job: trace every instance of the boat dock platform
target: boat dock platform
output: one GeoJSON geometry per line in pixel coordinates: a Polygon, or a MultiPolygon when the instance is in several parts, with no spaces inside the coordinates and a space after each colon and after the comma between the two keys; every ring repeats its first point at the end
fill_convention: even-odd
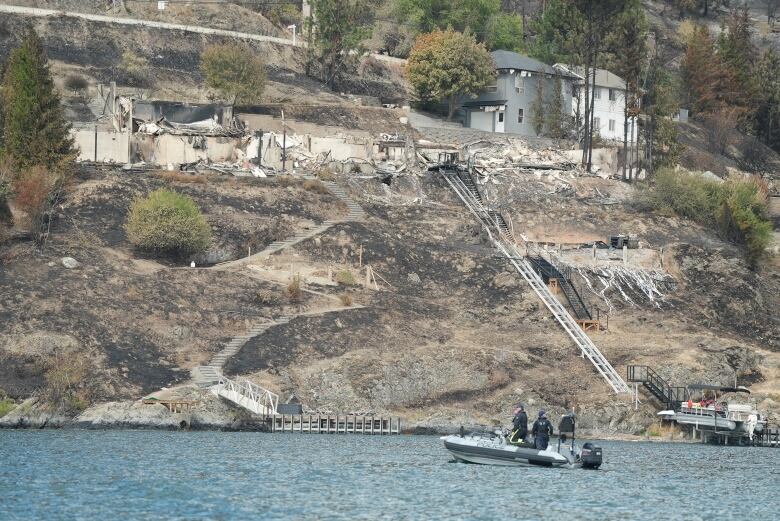
{"type": "Polygon", "coordinates": [[[328,434],[394,435],[401,434],[401,418],[381,417],[361,415],[331,415],[309,414],[277,414],[267,416],[265,420],[270,432],[293,433],[328,434]]]}

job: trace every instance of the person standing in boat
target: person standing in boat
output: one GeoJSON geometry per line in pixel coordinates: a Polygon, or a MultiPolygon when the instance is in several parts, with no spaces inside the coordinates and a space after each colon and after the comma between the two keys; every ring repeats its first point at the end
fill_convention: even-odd
{"type": "Polygon", "coordinates": [[[537,450],[545,450],[548,445],[550,436],[553,434],[553,427],[547,418],[544,410],[540,410],[538,414],[538,418],[534,423],[532,427],[532,433],[534,436],[534,445],[537,450]]]}
{"type": "Polygon", "coordinates": [[[525,439],[528,433],[527,421],[528,421],[527,415],[522,404],[519,403],[515,406],[513,422],[513,429],[510,435],[509,443],[519,445],[525,442],[525,439]]]}

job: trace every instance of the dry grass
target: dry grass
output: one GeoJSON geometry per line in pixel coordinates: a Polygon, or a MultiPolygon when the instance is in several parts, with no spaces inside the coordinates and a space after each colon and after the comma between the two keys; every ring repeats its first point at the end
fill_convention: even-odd
{"type": "Polygon", "coordinates": [[[315,174],[319,179],[325,181],[335,181],[336,177],[336,174],[332,172],[328,169],[323,167],[315,174]]]}
{"type": "MultiPolygon", "coordinates": [[[[271,290],[261,290],[256,296],[255,300],[259,304],[266,307],[273,307],[282,305],[282,300],[281,296],[277,293],[271,290]]],[[[288,294],[290,294],[290,288],[288,285],[288,294]]],[[[299,286],[298,289],[292,291],[301,291],[299,286]]]]}
{"type": "Polygon", "coordinates": [[[356,286],[357,282],[353,274],[350,270],[343,270],[336,273],[335,277],[335,281],[339,284],[345,286],[356,286]]]}
{"type": "Polygon", "coordinates": [[[282,175],[276,177],[277,184],[282,187],[296,186],[300,185],[301,180],[289,175],[282,175]]]}
{"type": "Polygon", "coordinates": [[[154,175],[159,178],[168,182],[170,182],[200,184],[204,184],[208,183],[208,179],[204,175],[186,173],[177,171],[157,171],[154,175]]]}
{"type": "Polygon", "coordinates": [[[302,281],[301,280],[300,275],[296,275],[286,288],[287,295],[290,302],[294,304],[298,304],[302,303],[303,299],[302,281]]]}
{"type": "Polygon", "coordinates": [[[353,300],[352,296],[348,293],[344,293],[339,296],[341,303],[344,307],[349,307],[353,305],[353,300]]]}
{"type": "Polygon", "coordinates": [[[314,193],[320,194],[324,195],[329,193],[329,191],[325,185],[321,182],[317,180],[306,180],[303,184],[303,188],[307,191],[314,193]]]}

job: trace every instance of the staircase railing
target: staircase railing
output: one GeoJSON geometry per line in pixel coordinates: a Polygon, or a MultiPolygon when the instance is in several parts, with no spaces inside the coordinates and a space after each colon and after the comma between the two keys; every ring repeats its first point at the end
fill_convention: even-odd
{"type": "Polygon", "coordinates": [[[246,379],[241,378],[233,380],[223,376],[219,378],[219,382],[214,388],[215,394],[226,398],[236,404],[256,413],[269,414],[273,415],[277,414],[278,403],[279,399],[278,395],[246,379]]]}
{"type": "Polygon", "coordinates": [[[487,231],[492,244],[504,255],[529,284],[580,349],[584,358],[588,358],[597,370],[607,381],[615,393],[630,392],[627,384],[598,349],[565,308],[555,297],[544,282],[525,257],[518,251],[513,237],[502,228],[495,217],[496,212],[491,212],[484,207],[479,193],[475,194],[467,187],[456,168],[441,168],[440,172],[451,188],[487,231]]]}
{"type": "Polygon", "coordinates": [[[640,383],[655,397],[667,407],[675,410],[680,407],[680,403],[688,399],[688,391],[686,387],[672,386],[656,372],[648,366],[642,365],[629,365],[627,368],[627,381],[631,382],[640,383]]]}

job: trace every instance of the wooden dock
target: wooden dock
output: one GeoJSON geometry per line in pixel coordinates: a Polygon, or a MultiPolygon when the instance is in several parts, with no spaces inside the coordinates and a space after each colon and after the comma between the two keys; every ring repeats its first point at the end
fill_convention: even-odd
{"type": "Polygon", "coordinates": [[[277,414],[266,418],[270,432],[324,434],[350,434],[373,435],[396,435],[401,433],[401,418],[358,415],[323,415],[307,414],[293,415],[277,414]]]}

